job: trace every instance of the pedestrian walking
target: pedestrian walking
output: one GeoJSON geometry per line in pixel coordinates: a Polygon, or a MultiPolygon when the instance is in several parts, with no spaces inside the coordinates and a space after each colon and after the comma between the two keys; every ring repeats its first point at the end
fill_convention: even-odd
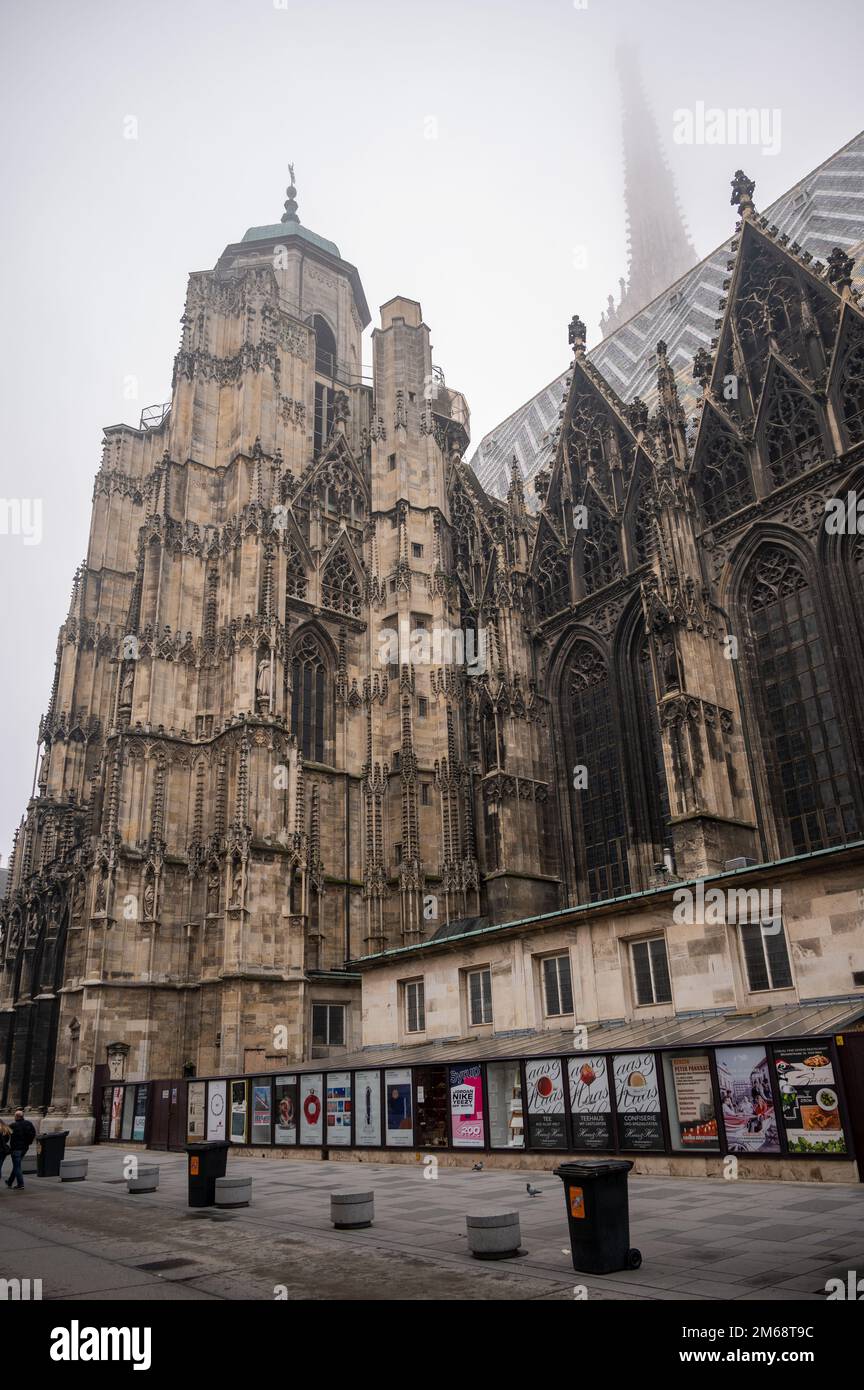
{"type": "Polygon", "coordinates": [[[12,1162],[12,1172],[10,1177],[6,1180],[8,1188],[12,1189],[13,1183],[17,1183],[17,1190],[23,1189],[24,1184],[22,1165],[23,1158],[36,1136],[35,1126],[25,1118],[24,1111],[19,1108],[15,1113],[14,1119],[10,1131],[10,1146],[12,1162]]]}
{"type": "Polygon", "coordinates": [[[0,1177],[2,1177],[2,1169],[6,1159],[10,1154],[11,1129],[4,1122],[0,1121],[0,1177]]]}

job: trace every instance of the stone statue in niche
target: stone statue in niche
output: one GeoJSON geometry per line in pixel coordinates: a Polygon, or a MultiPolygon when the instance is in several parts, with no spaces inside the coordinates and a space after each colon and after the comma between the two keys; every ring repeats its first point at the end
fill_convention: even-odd
{"type": "Polygon", "coordinates": [[[79,917],[83,911],[85,895],[85,886],[83,878],[79,878],[76,883],[74,891],[72,907],[72,917],[79,917]]]}
{"type": "Polygon", "coordinates": [[[126,707],[131,706],[132,702],[134,679],[134,667],[131,663],[127,665],[122,678],[119,701],[120,707],[126,707]]]}
{"type": "Polygon", "coordinates": [[[155,883],[153,877],[148,877],[145,883],[143,898],[144,912],[145,919],[153,919],[155,912],[155,883]]]}
{"type": "Polygon", "coordinates": [[[220,896],[220,876],[217,868],[215,866],[210,869],[207,884],[207,911],[208,915],[213,915],[218,914],[219,910],[220,896]]]}
{"type": "Polygon", "coordinates": [[[106,912],[107,900],[107,874],[103,871],[99,876],[97,880],[95,896],[94,909],[96,914],[100,914],[106,912]]]}
{"type": "Polygon", "coordinates": [[[238,859],[233,866],[232,873],[231,906],[239,906],[241,902],[243,878],[242,863],[238,859]]]}
{"type": "Polygon", "coordinates": [[[265,656],[259,661],[257,669],[256,688],[256,694],[261,701],[269,700],[271,689],[271,664],[269,656],[265,656]]]}
{"type": "Polygon", "coordinates": [[[664,693],[680,689],[680,682],[676,644],[671,628],[666,628],[658,636],[660,674],[664,693]]]}

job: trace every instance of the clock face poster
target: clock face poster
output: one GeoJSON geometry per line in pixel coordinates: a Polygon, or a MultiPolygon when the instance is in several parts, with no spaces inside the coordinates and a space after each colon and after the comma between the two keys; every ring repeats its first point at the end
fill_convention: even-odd
{"type": "Polygon", "coordinates": [[[614,1147],[608,1070],[605,1055],[571,1057],[568,1063],[571,1109],[571,1131],[573,1148],[586,1150],[608,1150],[614,1147]]]}
{"type": "Polygon", "coordinates": [[[275,1115],[274,1140],[277,1145],[294,1145],[297,1141],[298,1086],[296,1076],[281,1075],[275,1078],[274,1087],[274,1109],[275,1115]]]}
{"type": "Polygon", "coordinates": [[[227,1082],[223,1081],[211,1081],[208,1087],[207,1139],[213,1141],[226,1139],[227,1082]]]}
{"type": "Polygon", "coordinates": [[[529,1136],[530,1146],[540,1148],[566,1148],[565,1109],[561,1059],[528,1059],[525,1064],[529,1136]]]}
{"type": "Polygon", "coordinates": [[[388,1070],[385,1074],[387,1141],[388,1145],[410,1147],[413,1141],[413,1126],[411,1076],[411,1070],[406,1068],[388,1070]]]}
{"type": "Polygon", "coordinates": [[[320,1145],[323,1141],[323,1117],[324,1113],[323,1094],[323,1074],[305,1074],[300,1077],[299,1090],[300,1112],[300,1143],[307,1145],[320,1145]]]}
{"type": "Polygon", "coordinates": [[[248,1083],[244,1080],[237,1080],[231,1082],[231,1127],[230,1138],[233,1143],[246,1143],[247,1105],[247,1095],[248,1083]]]}
{"type": "Polygon", "coordinates": [[[362,1146],[378,1146],[382,1143],[381,1124],[381,1072],[376,1070],[356,1072],[354,1077],[355,1093],[355,1109],[354,1113],[355,1133],[355,1144],[362,1146]]]}
{"type": "Polygon", "coordinates": [[[620,1142],[621,1149],[634,1151],[666,1149],[661,1117],[660,1089],[654,1053],[617,1054],[613,1059],[620,1142]]]}

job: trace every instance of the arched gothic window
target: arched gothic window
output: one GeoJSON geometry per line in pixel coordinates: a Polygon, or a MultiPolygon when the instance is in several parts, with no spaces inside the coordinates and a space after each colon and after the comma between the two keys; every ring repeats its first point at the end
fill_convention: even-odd
{"type": "Polygon", "coordinates": [[[538,617],[545,619],[570,606],[571,598],[569,567],[566,554],[554,540],[550,539],[543,547],[538,557],[535,569],[538,617]]]}
{"type": "Polygon", "coordinates": [[[336,376],[336,341],[330,326],[322,316],[316,314],[313,319],[313,328],[315,336],[315,369],[317,373],[332,378],[336,376]]]}
{"type": "Polygon", "coordinates": [[[803,391],[786,380],[775,378],[771,402],[767,417],[764,434],[768,464],[774,485],[779,487],[822,461],[823,449],[818,419],[813,401],[803,391]]]}
{"type": "Polygon", "coordinates": [[[599,511],[591,510],[588,516],[588,527],[585,533],[582,550],[582,570],[586,593],[590,594],[615,580],[620,575],[620,560],[617,527],[599,511]]]}
{"type": "Polygon", "coordinates": [[[595,901],[630,891],[626,803],[619,753],[619,731],[607,665],[601,654],[588,643],[578,642],[564,668],[561,690],[561,716],[564,732],[574,845],[580,880],[586,885],[588,900],[595,901]]]}
{"type": "Polygon", "coordinates": [[[699,472],[703,510],[707,521],[712,525],[754,501],[755,495],[747,459],[742,448],[732,434],[717,427],[709,427],[710,431],[704,447],[700,452],[699,472]]]}
{"type": "Polygon", "coordinates": [[[293,650],[291,660],[292,689],[291,702],[291,727],[304,759],[308,761],[324,762],[326,703],[328,696],[328,667],[322,648],[313,633],[306,630],[293,650]]]}
{"type": "Polygon", "coordinates": [[[756,554],[745,577],[742,594],[752,641],[752,683],[758,698],[762,743],[771,781],[775,819],[788,851],[798,854],[841,843],[858,834],[857,816],[851,788],[842,716],[832,682],[825,641],[820,631],[812,589],[797,557],[779,546],[766,546],[756,554]]]}
{"type": "Polygon", "coordinates": [[[359,618],[361,610],[361,590],[353,568],[344,550],[340,550],[327,562],[322,577],[322,602],[326,608],[359,618]]]}

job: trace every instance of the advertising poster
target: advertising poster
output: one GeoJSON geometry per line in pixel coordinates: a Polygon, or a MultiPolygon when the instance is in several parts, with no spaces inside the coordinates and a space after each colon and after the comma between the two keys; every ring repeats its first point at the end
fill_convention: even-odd
{"type": "Polygon", "coordinates": [[[205,1105],[206,1083],[194,1081],[188,1084],[187,1093],[187,1142],[194,1142],[204,1140],[205,1134],[205,1105]]]}
{"type": "Polygon", "coordinates": [[[793,1153],[823,1154],[828,1153],[845,1154],[847,1150],[839,1110],[839,1101],[832,1063],[825,1043],[811,1041],[789,1046],[777,1043],[774,1047],[774,1063],[779,1085],[782,1120],[789,1150],[793,1153]]]}
{"type": "Polygon", "coordinates": [[[113,1093],[112,1088],[108,1087],[103,1089],[102,1096],[102,1106],[100,1120],[100,1140],[107,1141],[110,1137],[111,1117],[113,1093]]]}
{"type": "Polygon", "coordinates": [[[723,1119],[728,1149],[730,1153],[780,1153],[780,1146],[766,1051],[764,1045],[716,1048],[715,1053],[723,1119]]]}
{"type": "Polygon", "coordinates": [[[533,1148],[566,1148],[565,1105],[561,1063],[559,1059],[532,1059],[525,1061],[527,1089],[527,1100],[529,1143],[533,1148]]]}
{"type": "Polygon", "coordinates": [[[244,1080],[236,1080],[231,1082],[231,1119],[230,1140],[235,1143],[246,1143],[246,1127],[247,1095],[248,1083],[244,1080]]]}
{"type": "Polygon", "coordinates": [[[209,1085],[207,1120],[207,1141],[225,1140],[226,1134],[227,1083],[223,1081],[211,1081],[209,1085]]]}
{"type": "Polygon", "coordinates": [[[298,1088],[296,1075],[279,1075],[274,1080],[274,1103],[275,1117],[274,1138],[276,1145],[294,1145],[297,1141],[298,1088]]]}
{"type": "Polygon", "coordinates": [[[320,1145],[323,1141],[323,1074],[305,1074],[300,1076],[299,1091],[300,1115],[300,1145],[320,1145]]]}
{"type": "Polygon", "coordinates": [[[352,1105],[350,1072],[328,1074],[326,1098],[327,1110],[327,1127],[326,1142],[330,1145],[349,1145],[351,1141],[351,1117],[352,1105]]]}
{"type": "Polygon", "coordinates": [[[386,1117],[386,1141],[388,1145],[410,1147],[413,1142],[413,1130],[411,1076],[411,1070],[406,1068],[385,1071],[386,1117]]]}
{"type": "MultiPolygon", "coordinates": [[[[132,1133],[132,1140],[137,1141],[143,1141],[145,1137],[149,1092],[149,1086],[144,1082],[136,1087],[136,1097],[132,1133]]],[[[203,1114],[203,1093],[202,1095],[202,1116],[203,1114]]]]}
{"type": "Polygon", "coordinates": [[[683,1151],[700,1150],[719,1151],[719,1140],[708,1052],[700,1051],[674,1055],[666,1053],[663,1058],[667,1093],[670,1109],[669,1120],[670,1134],[673,1148],[683,1151]]]}
{"type": "Polygon", "coordinates": [[[618,1115],[620,1149],[638,1151],[664,1149],[665,1143],[661,1119],[661,1106],[659,1082],[653,1053],[617,1054],[613,1059],[618,1115]]]}
{"type": "Polygon", "coordinates": [[[484,1129],[482,1077],[477,1063],[464,1067],[449,1067],[449,1080],[450,1109],[453,1145],[457,1147],[484,1147],[484,1129]]]}
{"type": "Polygon", "coordinates": [[[570,1057],[568,1064],[571,1110],[571,1134],[573,1148],[588,1150],[608,1150],[614,1147],[610,1092],[606,1059],[603,1055],[570,1057]]]}
{"type": "Polygon", "coordinates": [[[259,1078],[253,1081],[252,1095],[251,1143],[270,1144],[271,1117],[272,1113],[271,1104],[271,1088],[269,1080],[264,1078],[259,1078]]]}
{"type": "Polygon", "coordinates": [[[119,1139],[121,1135],[122,1116],[124,1096],[124,1086],[117,1086],[113,1088],[111,1107],[110,1134],[110,1139],[119,1139]]]}
{"type": "Polygon", "coordinates": [[[375,1070],[355,1072],[355,1079],[356,1108],[354,1113],[355,1133],[355,1144],[362,1146],[380,1146],[382,1142],[381,1127],[381,1099],[380,1095],[381,1073],[375,1070]]]}
{"type": "Polygon", "coordinates": [[[125,1089],[121,1133],[121,1139],[126,1140],[131,1140],[133,1127],[136,1086],[128,1085],[125,1089]]]}

